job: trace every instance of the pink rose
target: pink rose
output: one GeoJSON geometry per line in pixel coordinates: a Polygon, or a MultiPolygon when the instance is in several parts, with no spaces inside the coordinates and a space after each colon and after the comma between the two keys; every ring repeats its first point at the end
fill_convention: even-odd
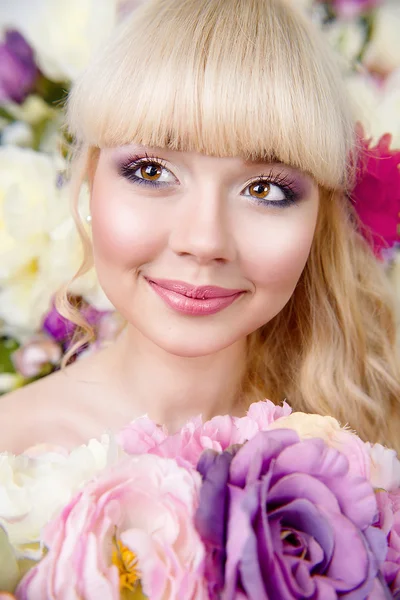
{"type": "Polygon", "coordinates": [[[82,598],[86,600],[117,599],[141,585],[144,594],[153,600],[174,600],[178,598],[193,600],[206,600],[207,594],[203,579],[204,549],[193,523],[193,516],[197,507],[201,479],[199,473],[181,468],[174,461],[148,455],[127,458],[87,485],[62,512],[58,517],[45,528],[43,540],[49,551],[42,561],[25,575],[17,590],[18,600],[36,600],[40,598],[56,598],[60,600],[82,598]]]}

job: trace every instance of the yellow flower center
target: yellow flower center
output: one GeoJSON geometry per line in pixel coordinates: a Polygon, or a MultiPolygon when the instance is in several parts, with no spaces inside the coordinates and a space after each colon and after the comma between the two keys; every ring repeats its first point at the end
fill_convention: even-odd
{"type": "Polygon", "coordinates": [[[136,554],[122,544],[122,542],[114,537],[113,543],[112,564],[117,566],[119,572],[120,590],[121,592],[125,590],[134,591],[140,580],[140,572],[138,568],[138,560],[136,554]]]}

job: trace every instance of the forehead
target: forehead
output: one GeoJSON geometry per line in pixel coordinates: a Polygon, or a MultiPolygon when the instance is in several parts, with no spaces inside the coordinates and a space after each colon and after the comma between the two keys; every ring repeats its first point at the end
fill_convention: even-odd
{"type": "Polygon", "coordinates": [[[72,92],[69,115],[71,130],[89,146],[107,147],[135,143],[151,147],[162,147],[170,150],[264,162],[278,161],[312,174],[321,185],[336,187],[345,178],[347,155],[352,140],[344,92],[342,97],[333,68],[303,21],[280,0],[248,0],[238,3],[233,0],[210,0],[201,3],[153,0],[138,11],[105,53],[101,54],[72,92]]]}

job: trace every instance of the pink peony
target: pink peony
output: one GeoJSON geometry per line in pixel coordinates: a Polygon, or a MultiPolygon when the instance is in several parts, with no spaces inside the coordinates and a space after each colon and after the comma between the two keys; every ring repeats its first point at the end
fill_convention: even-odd
{"type": "Polygon", "coordinates": [[[159,426],[146,416],[143,416],[133,421],[126,426],[117,434],[116,438],[117,442],[127,454],[140,454],[147,453],[152,449],[160,445],[168,436],[167,430],[165,426],[159,426]]]}
{"type": "Polygon", "coordinates": [[[386,581],[395,597],[400,593],[400,489],[395,492],[391,493],[384,491],[379,491],[376,495],[379,513],[379,521],[376,525],[386,533],[389,548],[387,554],[382,570],[386,581]]]}
{"type": "Polygon", "coordinates": [[[182,464],[188,464],[195,467],[202,453],[206,449],[211,449],[220,452],[236,442],[238,436],[238,432],[232,417],[225,415],[215,417],[203,424],[201,417],[194,418],[184,425],[178,433],[168,437],[158,446],[153,448],[150,452],[161,456],[178,459],[182,464]]]}
{"type": "Polygon", "coordinates": [[[239,433],[239,438],[236,443],[242,443],[247,440],[252,439],[259,431],[263,431],[269,428],[270,425],[276,421],[291,414],[292,410],[288,404],[284,401],[282,406],[275,405],[271,401],[268,400],[251,404],[245,417],[239,418],[234,418],[234,422],[239,433]]]}
{"type": "Polygon", "coordinates": [[[382,257],[384,251],[400,241],[398,229],[400,205],[400,151],[390,149],[391,135],[386,133],[379,141],[376,146],[371,147],[371,140],[360,139],[362,149],[359,161],[359,174],[357,183],[352,194],[352,199],[363,227],[368,235],[372,234],[373,247],[377,256],[382,257]]]}
{"type": "Polygon", "coordinates": [[[292,410],[285,402],[283,407],[277,406],[268,400],[262,402],[254,403],[250,406],[245,417],[217,416],[204,423],[200,416],[193,418],[180,429],[176,434],[168,436],[166,429],[156,425],[146,417],[134,421],[121,431],[117,438],[124,451],[131,455],[146,452],[164,457],[177,459],[182,464],[196,466],[202,452],[207,449],[214,450],[220,452],[235,444],[243,443],[253,437],[260,431],[267,429],[271,423],[284,416],[288,416],[292,410]]]}
{"type": "Polygon", "coordinates": [[[142,588],[144,594],[153,600],[174,600],[178,598],[193,600],[205,600],[207,595],[203,580],[204,560],[204,549],[193,523],[193,516],[197,507],[200,482],[200,477],[196,472],[183,469],[173,461],[150,455],[129,457],[88,484],[45,530],[43,540],[49,551],[42,561],[26,574],[17,589],[17,599],[22,600],[35,600],[39,598],[56,598],[60,600],[83,598],[87,600],[112,599],[117,600],[128,592],[142,588]]]}

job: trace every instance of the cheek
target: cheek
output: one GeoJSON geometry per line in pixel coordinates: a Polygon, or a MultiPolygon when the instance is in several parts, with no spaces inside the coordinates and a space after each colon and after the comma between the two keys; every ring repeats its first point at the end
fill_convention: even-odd
{"type": "Polygon", "coordinates": [[[93,245],[95,260],[129,269],[147,262],[157,254],[158,248],[162,248],[165,235],[162,226],[162,222],[157,216],[157,207],[152,203],[131,193],[124,182],[120,184],[103,182],[93,186],[91,204],[93,245]]]}
{"type": "Polygon", "coordinates": [[[280,219],[260,219],[257,224],[252,227],[245,236],[246,243],[242,250],[242,264],[247,277],[259,291],[263,288],[271,288],[278,293],[293,290],[298,281],[306,263],[310,250],[315,230],[316,214],[297,215],[294,209],[293,214],[285,220],[285,215],[280,219]]]}

